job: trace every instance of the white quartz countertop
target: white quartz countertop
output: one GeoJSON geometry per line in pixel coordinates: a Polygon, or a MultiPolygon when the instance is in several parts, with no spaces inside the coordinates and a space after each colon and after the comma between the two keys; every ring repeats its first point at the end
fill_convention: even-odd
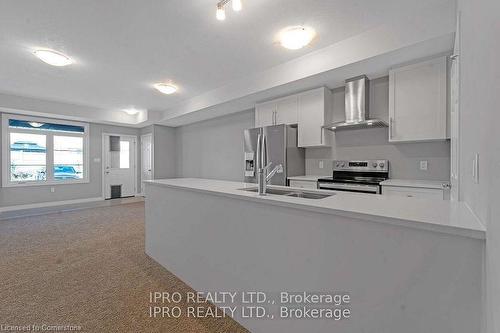
{"type": "MultiPolygon", "coordinates": [[[[146,184],[202,192],[265,203],[310,211],[343,216],[376,222],[392,224],[481,239],[485,239],[485,228],[464,202],[443,201],[402,197],[327,191],[323,190],[310,190],[296,189],[301,191],[335,194],[323,199],[310,199],[268,194],[260,197],[257,193],[241,190],[243,188],[256,187],[256,184],[216,180],[192,178],[177,178],[145,181],[146,184]]],[[[272,188],[294,189],[290,187],[276,186],[268,186],[272,188]]]]}
{"type": "Polygon", "coordinates": [[[449,184],[449,181],[441,181],[423,180],[419,180],[397,179],[388,179],[380,183],[383,186],[392,186],[405,187],[424,188],[443,189],[443,184],[449,184]]]}
{"type": "Polygon", "coordinates": [[[318,179],[327,177],[329,176],[322,175],[324,176],[316,175],[304,175],[300,176],[296,176],[288,177],[288,180],[308,181],[318,181],[318,179]]]}

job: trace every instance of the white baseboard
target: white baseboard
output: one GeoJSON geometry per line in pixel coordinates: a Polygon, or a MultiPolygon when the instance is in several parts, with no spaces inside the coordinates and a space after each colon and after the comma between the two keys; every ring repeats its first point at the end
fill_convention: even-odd
{"type": "Polygon", "coordinates": [[[76,204],[92,202],[98,201],[102,201],[104,199],[101,197],[94,197],[92,198],[77,199],[71,200],[55,201],[38,203],[32,204],[16,205],[12,206],[0,207],[0,213],[21,210],[34,209],[41,208],[59,206],[71,205],[76,204]]]}

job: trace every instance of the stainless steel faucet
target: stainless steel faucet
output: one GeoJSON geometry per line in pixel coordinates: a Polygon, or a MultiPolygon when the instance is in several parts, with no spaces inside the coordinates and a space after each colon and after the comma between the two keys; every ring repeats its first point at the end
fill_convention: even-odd
{"type": "Polygon", "coordinates": [[[267,184],[276,173],[283,173],[283,168],[282,164],[276,165],[271,172],[268,173],[269,167],[270,169],[272,163],[267,161],[268,158],[267,153],[267,141],[266,137],[263,133],[259,133],[257,141],[257,154],[256,158],[257,160],[256,167],[257,171],[258,189],[258,195],[266,195],[266,190],[267,184]]]}

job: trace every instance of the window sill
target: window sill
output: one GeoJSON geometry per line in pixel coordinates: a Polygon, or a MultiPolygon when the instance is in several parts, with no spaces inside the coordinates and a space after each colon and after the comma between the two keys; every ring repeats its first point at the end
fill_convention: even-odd
{"type": "Polygon", "coordinates": [[[83,179],[79,180],[76,180],[54,181],[36,182],[18,182],[20,183],[12,182],[4,182],[2,185],[3,188],[16,187],[24,187],[45,186],[70,185],[75,184],[83,184],[90,183],[90,179],[83,179]]]}

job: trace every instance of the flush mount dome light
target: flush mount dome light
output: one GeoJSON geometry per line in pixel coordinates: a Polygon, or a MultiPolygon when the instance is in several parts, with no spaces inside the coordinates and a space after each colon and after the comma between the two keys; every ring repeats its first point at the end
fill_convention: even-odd
{"type": "Polygon", "coordinates": [[[154,83],[154,88],[158,90],[160,92],[164,94],[171,94],[175,93],[178,89],[174,84],[170,83],[156,83],[155,85],[154,83]]]}
{"type": "Polygon", "coordinates": [[[294,26],[292,27],[288,27],[282,30],[279,35],[280,44],[284,47],[288,49],[295,50],[302,48],[310,43],[316,34],[313,28],[302,26],[294,26]]]}
{"type": "Polygon", "coordinates": [[[127,109],[122,110],[129,115],[133,115],[132,116],[137,114],[141,111],[139,110],[134,108],[131,108],[127,109]]]}
{"type": "Polygon", "coordinates": [[[59,52],[53,50],[43,49],[36,49],[33,53],[34,55],[44,62],[50,65],[60,67],[69,65],[73,63],[73,60],[67,56],[59,52]]]}

